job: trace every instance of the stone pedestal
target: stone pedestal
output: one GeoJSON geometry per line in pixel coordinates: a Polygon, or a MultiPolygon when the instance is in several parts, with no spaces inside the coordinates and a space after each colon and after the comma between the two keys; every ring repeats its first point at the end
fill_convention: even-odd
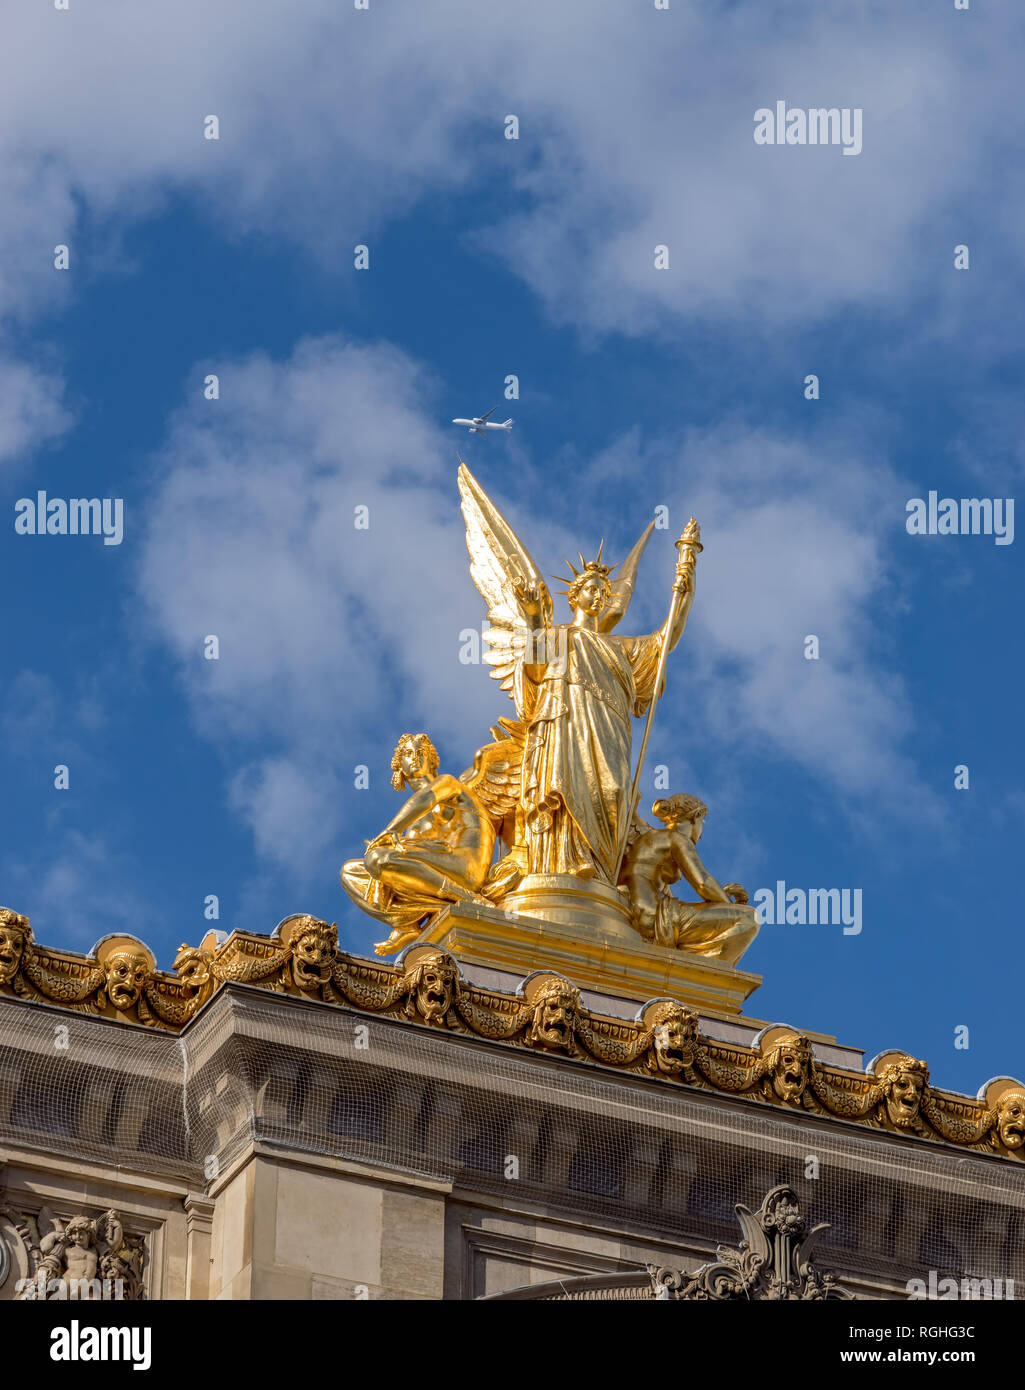
{"type": "Polygon", "coordinates": [[[524,976],[536,970],[550,970],[564,975],[583,989],[643,1002],[658,997],[671,997],[699,1009],[727,1015],[742,1015],[745,1000],[763,982],[760,976],[723,965],[713,959],[647,943],[630,927],[625,913],[610,888],[570,879],[574,900],[569,902],[560,876],[528,876],[499,909],[459,902],[438,915],[423,932],[417,944],[433,943],[463,961],[524,976]]]}
{"type": "Polygon", "coordinates": [[[515,890],[502,899],[501,908],[522,917],[570,927],[577,927],[606,939],[629,941],[639,939],[630,922],[629,908],[623,895],[607,883],[564,874],[535,874],[523,876],[515,890]]]}

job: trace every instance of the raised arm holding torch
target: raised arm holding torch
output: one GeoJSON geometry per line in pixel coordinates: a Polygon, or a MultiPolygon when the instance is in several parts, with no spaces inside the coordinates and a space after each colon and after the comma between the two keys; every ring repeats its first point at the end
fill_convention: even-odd
{"type": "Polygon", "coordinates": [[[662,692],[667,657],[682,635],[693,599],[697,553],[703,549],[700,539],[700,529],[696,520],[691,518],[681,536],[675,544],[678,554],[669,613],[662,630],[663,636],[657,664],[653,696],[649,706],[628,805],[628,813],[621,832],[619,851],[613,882],[617,884],[640,793],[640,780],[651,730],[656,703],[662,692]]]}

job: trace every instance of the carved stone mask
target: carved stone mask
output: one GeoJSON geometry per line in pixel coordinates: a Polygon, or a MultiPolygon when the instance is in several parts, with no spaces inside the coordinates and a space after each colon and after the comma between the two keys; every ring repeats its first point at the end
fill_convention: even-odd
{"type": "Polygon", "coordinates": [[[781,1100],[794,1100],[804,1094],[810,1079],[812,1056],[811,1044],[804,1035],[792,1034],[779,1039],[771,1055],[771,1069],[773,1090],[781,1100]]]}
{"type": "Polygon", "coordinates": [[[109,956],[104,964],[107,997],[115,1008],[122,1011],[129,1009],[137,1003],[143,988],[150,978],[149,961],[143,956],[128,952],[116,952],[109,956]]]}
{"type": "Polygon", "coordinates": [[[333,928],[322,922],[311,921],[309,925],[292,937],[292,954],[293,973],[297,986],[302,989],[315,989],[329,980],[336,951],[336,934],[333,928]]]}
{"type": "Polygon", "coordinates": [[[910,1059],[906,1062],[892,1064],[885,1069],[882,1079],[885,1091],[887,1113],[891,1123],[898,1127],[907,1127],[916,1124],[927,1077],[924,1066],[910,1059]]]}
{"type": "Polygon", "coordinates": [[[575,989],[564,985],[553,985],[541,991],[535,1000],[532,1031],[532,1040],[553,1047],[568,1047],[572,1042],[579,1001],[579,995],[575,989]]]}
{"type": "Polygon", "coordinates": [[[19,968],[24,950],[26,938],[25,928],[17,922],[0,917],[0,983],[7,984],[14,978],[19,968]]]}
{"type": "Polygon", "coordinates": [[[432,1020],[442,1018],[447,1014],[454,1000],[458,977],[455,965],[448,957],[439,953],[422,960],[417,967],[416,1001],[419,1012],[425,1019],[432,1020]]]}
{"type": "Polygon", "coordinates": [[[997,1126],[1000,1139],[1006,1148],[1012,1150],[1025,1147],[1025,1091],[1010,1091],[1001,1096],[996,1105],[997,1126]]]}
{"type": "Polygon", "coordinates": [[[668,1074],[678,1073],[693,1062],[697,1035],[697,1017],[683,1008],[676,1010],[667,1011],[653,1027],[653,1043],[656,1065],[659,1071],[668,1074]]]}

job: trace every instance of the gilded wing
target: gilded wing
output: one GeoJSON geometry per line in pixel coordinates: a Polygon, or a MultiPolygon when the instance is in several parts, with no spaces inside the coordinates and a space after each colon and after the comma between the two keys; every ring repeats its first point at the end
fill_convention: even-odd
{"type": "Polygon", "coordinates": [[[500,681],[504,690],[511,693],[516,659],[522,651],[526,634],[534,628],[547,629],[551,626],[554,611],[551,595],[540,572],[525,548],[464,463],[460,462],[458,479],[472,579],[487,604],[491,629],[484,635],[489,646],[484,658],[493,666],[492,677],[500,681]],[[541,614],[536,618],[529,617],[517,592],[517,586],[536,589],[541,614]]]}
{"type": "Polygon", "coordinates": [[[625,613],[633,593],[638,565],[656,524],[651,521],[626,559],[619,567],[619,576],[612,585],[612,600],[602,614],[599,623],[600,632],[608,632],[618,623],[625,613]]]}
{"type": "Polygon", "coordinates": [[[460,780],[483,801],[497,829],[514,809],[519,795],[525,735],[525,727],[521,722],[502,718],[490,729],[494,742],[481,747],[475,754],[473,767],[461,773],[460,780]]]}

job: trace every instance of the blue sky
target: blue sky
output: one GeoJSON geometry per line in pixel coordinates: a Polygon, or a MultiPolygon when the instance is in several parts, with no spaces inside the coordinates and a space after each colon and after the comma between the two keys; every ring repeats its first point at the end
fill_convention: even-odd
{"type": "Polygon", "coordinates": [[[267,931],[292,910],[337,920],[344,947],[365,953],[379,932],[341,893],[337,870],[398,808],[387,767],[397,735],[426,728],[457,773],[511,705],[482,669],[459,663],[459,634],[484,616],[468,572],[454,476],[459,449],[549,574],[579,549],[622,558],[659,504],[669,507],[670,529],[654,534],[625,630],[653,630],[667,607],[675,537],[693,512],[705,537],[693,616],[670,667],[647,766],[667,765],[672,791],[697,791],[711,806],[701,851],[713,874],[747,885],[862,889],[864,928],[766,925],[742,964],[766,977],[749,1010],[876,1051],[899,1046],[929,1060],[936,1083],[972,1093],[991,1076],[1025,1071],[1019,1034],[1022,913],[1013,881],[1025,824],[1021,726],[1020,541],[906,534],[905,502],[916,495],[1013,497],[1021,477],[1021,161],[1012,153],[1022,21],[1008,6],[743,4],[467,3],[276,4],[189,0],[161,9],[73,0],[67,13],[24,2],[10,10],[0,106],[0,477],[4,570],[0,900],[31,916],[38,940],[83,951],[110,929],[136,931],[169,969],[177,944],[202,938],[206,895],[220,897],[220,927],[267,931]],[[753,112],[777,101],[864,109],[864,149],[755,146],[753,112]],[[15,501],[42,488],[52,497],[123,497],[125,540],[14,534],[15,501]],[[515,432],[478,442],[446,423],[501,402],[515,432]],[[220,661],[202,660],[205,634],[220,636],[220,661]],[[353,270],[355,244],[370,246],[370,270],[353,270]],[[203,400],[206,373],[219,374],[220,400],[203,400]],[[371,506],[370,531],[352,527],[357,504],[371,506]],[[55,245],[70,246],[70,270],[53,269],[55,245]],[[519,376],[520,399],[503,401],[506,374],[519,376]],[[820,661],[803,659],[808,633],[820,637],[820,661]],[[519,115],[520,140],[503,138],[506,114],[519,115]],[[804,399],[806,374],[820,376],[820,400],[804,399]],[[669,270],[653,269],[655,245],[669,245],[669,270]],[[953,269],[957,244],[969,245],[970,270],[953,269]],[[954,790],[955,765],[969,766],[970,789],[954,790]],[[71,788],[55,791],[53,767],[64,763],[71,788]],[[221,139],[202,139],[211,112],[221,139]]]}

